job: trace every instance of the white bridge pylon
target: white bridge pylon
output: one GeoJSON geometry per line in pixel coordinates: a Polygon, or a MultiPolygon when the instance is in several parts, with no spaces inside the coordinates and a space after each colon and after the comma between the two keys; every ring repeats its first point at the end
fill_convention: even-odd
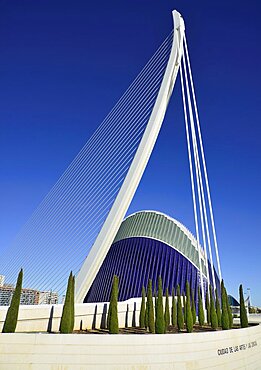
{"type": "Polygon", "coordinates": [[[145,169],[151,154],[160,130],[179,70],[183,49],[183,40],[185,28],[183,19],[177,11],[173,11],[174,31],[172,48],[167,66],[157,98],[141,141],[125,179],[105,222],[92,248],[82,266],[76,278],[76,302],[82,302],[96,275],[113,241],[135,193],[145,169]]]}
{"type": "Polygon", "coordinates": [[[175,9],[173,13],[174,31],[170,55],[158,94],[145,130],[129,169],[112,206],[94,243],[79,272],[76,277],[76,302],[82,303],[104,260],[132,200],[143,174],[158,136],[177,77],[180,69],[181,75],[182,91],[190,168],[196,235],[198,246],[201,286],[204,299],[203,274],[207,279],[208,285],[210,281],[208,266],[208,253],[210,257],[212,279],[215,288],[214,265],[211,246],[211,238],[214,242],[216,259],[220,280],[221,274],[212,206],[203,147],[192,77],[185,35],[185,25],[182,17],[175,9]],[[204,257],[207,270],[205,275],[202,270],[202,256],[200,252],[200,236],[203,240],[204,257]],[[208,214],[210,215],[211,225],[211,231],[208,225],[208,214]],[[207,192],[207,203],[204,197],[207,192]],[[203,174],[200,167],[203,166],[203,174]]]}

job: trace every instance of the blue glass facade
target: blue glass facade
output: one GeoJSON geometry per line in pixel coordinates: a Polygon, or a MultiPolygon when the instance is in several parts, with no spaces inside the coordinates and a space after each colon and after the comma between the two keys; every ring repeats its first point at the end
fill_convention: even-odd
{"type": "Polygon", "coordinates": [[[121,240],[114,243],[111,247],[90,289],[85,298],[84,302],[105,302],[110,300],[110,295],[113,276],[116,275],[119,277],[119,301],[123,301],[135,297],[141,297],[142,286],[147,287],[148,280],[152,279],[153,290],[157,290],[157,282],[158,276],[162,277],[163,288],[165,293],[167,287],[171,293],[173,287],[176,287],[178,283],[181,288],[181,293],[185,292],[185,285],[187,280],[190,282],[191,288],[194,292],[196,302],[197,298],[198,285],[200,282],[200,275],[196,266],[191,263],[188,259],[175,249],[164,243],[154,239],[143,237],[134,237],[121,240]]]}

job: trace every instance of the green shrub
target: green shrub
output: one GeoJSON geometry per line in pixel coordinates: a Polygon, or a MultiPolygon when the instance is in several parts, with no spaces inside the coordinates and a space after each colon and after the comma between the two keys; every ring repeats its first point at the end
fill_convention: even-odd
{"type": "Polygon", "coordinates": [[[222,329],[225,330],[229,329],[229,319],[227,305],[226,290],[225,292],[224,282],[222,278],[221,287],[221,302],[222,308],[221,319],[222,329]]]}
{"type": "Polygon", "coordinates": [[[215,306],[216,304],[216,309],[218,324],[219,327],[221,327],[221,312],[219,299],[218,295],[218,291],[216,287],[215,293],[216,297],[215,306]]]}
{"type": "MultiPolygon", "coordinates": [[[[149,327],[148,322],[148,298],[146,299],[145,310],[145,328],[148,329],[148,325],[149,327]]],[[[148,297],[148,294],[147,295],[148,297]]]]}
{"type": "Polygon", "coordinates": [[[231,329],[233,325],[233,317],[231,308],[228,301],[228,297],[227,292],[225,287],[226,302],[227,304],[228,319],[229,321],[229,329],[231,329]]]}
{"type": "Polygon", "coordinates": [[[73,332],[75,320],[75,276],[73,276],[72,279],[72,284],[71,301],[71,332],[73,332]]]}
{"type": "Polygon", "coordinates": [[[14,291],[10,305],[7,312],[4,324],[2,331],[4,333],[14,333],[16,328],[18,316],[22,287],[23,273],[23,269],[21,269],[18,275],[16,286],[14,291]]]}
{"type": "Polygon", "coordinates": [[[114,274],[112,287],[108,315],[108,325],[109,333],[112,334],[117,334],[119,333],[118,316],[118,311],[117,307],[118,299],[118,277],[114,274]]]}
{"type": "Polygon", "coordinates": [[[191,333],[193,329],[193,319],[191,310],[190,297],[190,286],[188,280],[186,283],[186,324],[187,332],[191,333]]]}
{"type": "Polygon", "coordinates": [[[73,284],[73,277],[72,272],[71,272],[68,279],[66,295],[63,307],[62,315],[60,323],[60,332],[64,334],[67,334],[72,332],[72,304],[73,284]]]}
{"type": "Polygon", "coordinates": [[[210,314],[211,326],[213,330],[216,330],[218,326],[218,322],[217,315],[215,307],[215,304],[213,298],[212,292],[212,288],[213,287],[209,286],[210,304],[210,314]]]}
{"type": "MultiPolygon", "coordinates": [[[[115,297],[115,293],[117,296],[118,292],[117,294],[118,287],[117,286],[118,282],[118,278],[115,274],[113,277],[112,283],[112,287],[110,297],[110,302],[113,298],[113,294],[115,297]]],[[[107,317],[107,329],[109,329],[110,322],[111,318],[111,314],[112,306],[109,302],[109,305],[107,317]]]]}
{"type": "Polygon", "coordinates": [[[201,290],[199,286],[198,289],[198,317],[199,325],[202,326],[204,325],[205,319],[203,304],[201,290]]]}
{"type": "Polygon", "coordinates": [[[155,324],[155,331],[157,334],[161,334],[165,333],[165,323],[163,309],[163,301],[162,282],[161,277],[159,277],[158,280],[158,289],[157,304],[156,302],[157,308],[156,310],[157,312],[155,324]]]}
{"type": "Polygon", "coordinates": [[[205,305],[207,316],[207,322],[209,326],[211,324],[210,313],[210,306],[209,297],[209,293],[208,288],[206,292],[206,296],[205,301],[206,299],[205,305]]]}
{"type": "Polygon", "coordinates": [[[165,333],[168,329],[170,324],[170,314],[169,299],[168,288],[166,288],[166,294],[165,311],[164,317],[165,321],[165,333]]]}
{"type": "Polygon", "coordinates": [[[173,326],[176,327],[177,325],[177,306],[175,296],[175,292],[173,287],[172,294],[172,310],[171,321],[173,326]]]}
{"type": "Polygon", "coordinates": [[[157,313],[157,297],[156,286],[154,289],[154,301],[155,315],[155,321],[156,323],[157,313]]]}
{"type": "Polygon", "coordinates": [[[139,322],[140,328],[144,328],[145,326],[145,301],[146,299],[145,294],[146,296],[145,291],[144,285],[142,288],[142,298],[140,312],[139,322]]]}
{"type": "Polygon", "coordinates": [[[148,286],[148,295],[147,299],[148,309],[148,324],[149,332],[151,333],[155,333],[155,326],[154,311],[152,293],[152,281],[153,280],[149,279],[148,286]]]}
{"type": "Polygon", "coordinates": [[[244,300],[243,291],[242,283],[239,288],[240,304],[240,323],[242,328],[248,327],[248,321],[246,309],[244,300]]]}
{"type": "Polygon", "coordinates": [[[184,319],[184,323],[186,323],[186,302],[185,293],[182,294],[183,304],[183,311],[184,319]]]}
{"type": "Polygon", "coordinates": [[[196,321],[196,310],[194,296],[194,291],[192,291],[192,298],[191,305],[191,309],[193,320],[193,325],[195,325],[196,321]]]}
{"type": "Polygon", "coordinates": [[[183,328],[184,330],[184,320],[182,308],[181,297],[180,292],[180,288],[178,284],[177,289],[177,323],[178,329],[180,332],[183,328]]]}

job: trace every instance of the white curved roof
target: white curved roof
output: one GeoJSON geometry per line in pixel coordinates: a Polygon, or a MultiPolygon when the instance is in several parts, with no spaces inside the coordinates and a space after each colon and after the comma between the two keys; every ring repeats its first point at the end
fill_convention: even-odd
{"type": "MultiPolygon", "coordinates": [[[[130,215],[123,221],[117,234],[114,240],[114,243],[123,239],[134,237],[145,237],[155,239],[161,241],[170,246],[178,251],[191,261],[198,269],[199,267],[199,258],[197,242],[194,236],[181,222],[161,212],[149,210],[143,210],[130,215]]],[[[200,245],[200,255],[205,271],[205,262],[204,251],[200,245]]]]}

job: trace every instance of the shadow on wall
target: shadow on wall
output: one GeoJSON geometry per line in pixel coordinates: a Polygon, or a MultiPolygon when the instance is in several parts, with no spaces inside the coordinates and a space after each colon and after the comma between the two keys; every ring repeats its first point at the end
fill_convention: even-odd
{"type": "Polygon", "coordinates": [[[52,331],[53,316],[54,314],[54,306],[52,306],[50,312],[50,314],[47,327],[47,332],[51,333],[52,331]]]}
{"type": "Polygon", "coordinates": [[[128,325],[128,318],[129,310],[129,306],[127,303],[127,307],[125,317],[125,326],[127,329],[128,325]]]}
{"type": "Polygon", "coordinates": [[[101,320],[100,328],[102,329],[106,329],[106,322],[108,307],[106,302],[103,307],[103,310],[101,320]]]}
{"type": "Polygon", "coordinates": [[[93,316],[92,329],[95,329],[96,327],[97,314],[97,310],[98,308],[96,304],[95,306],[94,315],[93,316]]]}
{"type": "Polygon", "coordinates": [[[132,319],[132,327],[136,327],[136,302],[134,302],[133,314],[132,319]]]}

